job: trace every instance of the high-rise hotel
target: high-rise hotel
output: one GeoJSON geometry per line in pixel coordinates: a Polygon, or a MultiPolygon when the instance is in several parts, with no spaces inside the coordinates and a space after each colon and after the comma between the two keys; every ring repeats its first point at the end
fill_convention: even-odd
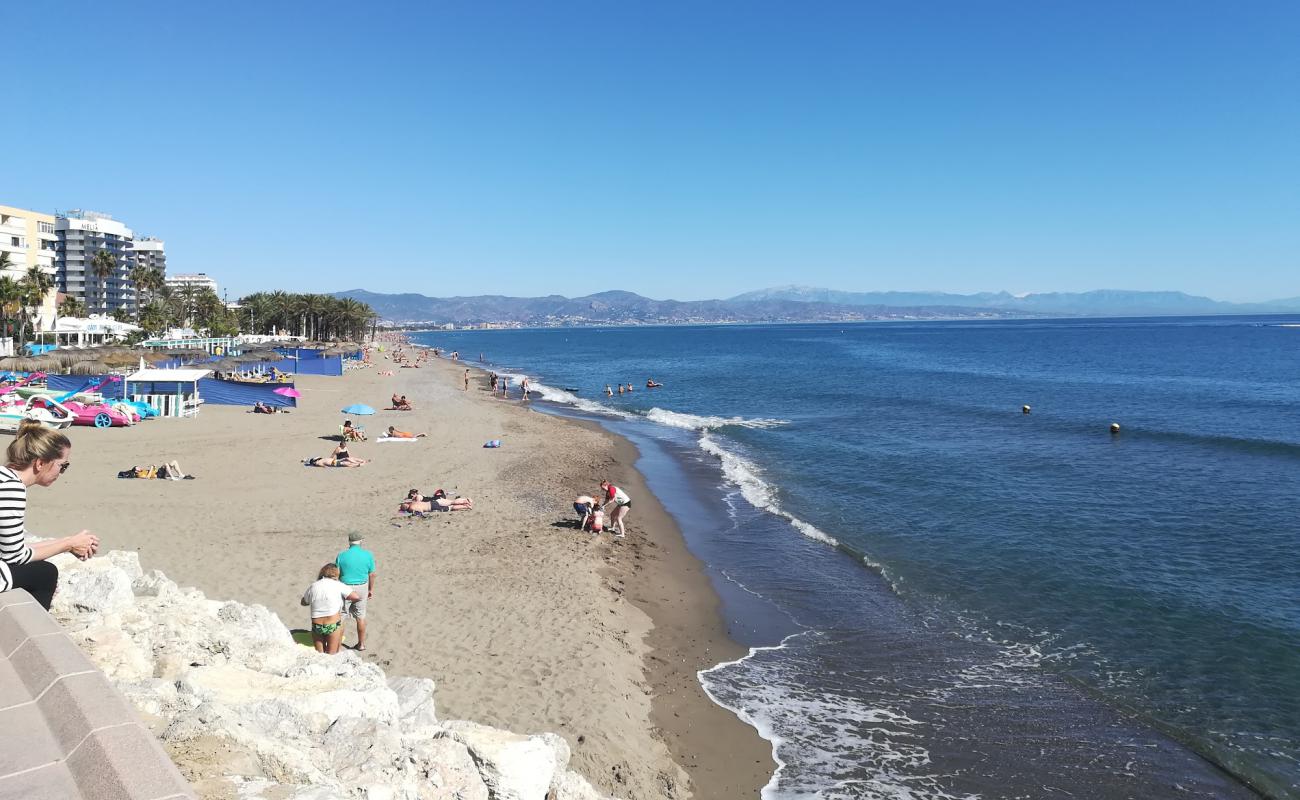
{"type": "Polygon", "coordinates": [[[110,313],[122,307],[132,314],[135,310],[135,287],[129,280],[133,231],[109,215],[90,211],[72,210],[55,218],[55,231],[58,238],[56,262],[61,289],[65,294],[81,299],[90,313],[110,313]],[[113,269],[106,275],[97,275],[94,260],[99,251],[107,252],[113,259],[113,269]]]}

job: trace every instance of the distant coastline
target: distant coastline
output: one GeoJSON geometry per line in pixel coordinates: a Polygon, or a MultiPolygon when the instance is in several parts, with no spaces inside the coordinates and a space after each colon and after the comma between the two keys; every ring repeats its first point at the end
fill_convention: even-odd
{"type": "Polygon", "coordinates": [[[1262,315],[1300,313],[1300,298],[1254,303],[1231,303],[1175,292],[1095,291],[1091,292],[1014,295],[1004,292],[967,295],[919,292],[854,293],[796,287],[746,293],[729,299],[685,301],[651,299],[631,292],[611,291],[575,298],[557,295],[530,298],[493,295],[439,298],[416,294],[384,294],[357,289],[334,293],[333,297],[355,299],[373,308],[386,326],[413,330],[621,326],[837,323],[887,321],[1044,319],[1262,315]]]}

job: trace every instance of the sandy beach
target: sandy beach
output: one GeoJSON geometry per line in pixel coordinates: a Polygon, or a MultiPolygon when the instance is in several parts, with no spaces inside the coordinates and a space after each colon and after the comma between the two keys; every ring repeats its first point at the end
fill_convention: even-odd
{"type": "Polygon", "coordinates": [[[727,637],[708,578],[634,468],[635,447],[603,430],[532,411],[519,401],[492,398],[477,371],[469,391],[461,390],[462,365],[441,360],[381,377],[378,366],[336,378],[302,376],[297,385],[305,396],[292,414],[254,415],[236,407],[206,406],[195,420],[152,420],[132,429],[71,428],[72,467],[53,489],[32,492],[29,528],[38,535],[64,535],[86,527],[98,533],[106,548],[138,551],[142,565],[215,597],[265,604],[295,629],[308,623],[298,600],[319,569],[345,547],[348,531],[361,531],[379,566],[365,656],[392,674],[434,678],[440,717],[470,719],[522,732],[554,731],[564,736],[574,752],[572,766],[601,789],[620,797],[756,797],[773,767],[768,746],[753,730],[707,699],[695,678],[696,671],[744,653],[727,637]],[[634,501],[627,539],[595,538],[573,527],[572,497],[594,493],[605,475],[630,493],[634,501]],[[303,458],[329,454],[343,416],[337,410],[355,401],[381,408],[392,393],[408,395],[416,409],[353,419],[366,427],[372,441],[352,444],[351,453],[372,463],[357,469],[306,469],[303,458]],[[474,510],[400,519],[395,509],[409,488],[473,497],[474,510]],[[196,481],[118,481],[119,469],[175,459],[196,481]],[[375,443],[375,435],[389,425],[430,436],[415,443],[375,443]],[[481,447],[488,439],[502,439],[499,450],[481,447]]]}

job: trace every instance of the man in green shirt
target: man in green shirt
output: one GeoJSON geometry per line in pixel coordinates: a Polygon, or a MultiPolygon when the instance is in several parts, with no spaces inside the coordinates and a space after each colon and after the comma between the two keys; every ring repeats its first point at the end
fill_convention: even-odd
{"type": "Polygon", "coordinates": [[[360,546],[365,537],[359,532],[353,531],[348,534],[349,548],[339,553],[335,561],[341,572],[340,581],[356,592],[360,599],[348,602],[344,613],[351,616],[356,620],[357,634],[357,644],[355,650],[365,651],[366,620],[367,602],[372,597],[375,584],[376,569],[373,554],[360,546]]]}

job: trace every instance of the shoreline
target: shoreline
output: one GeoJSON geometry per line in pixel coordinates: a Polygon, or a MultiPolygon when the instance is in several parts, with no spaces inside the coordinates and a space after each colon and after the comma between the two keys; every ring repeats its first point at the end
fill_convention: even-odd
{"type": "Polygon", "coordinates": [[[727,637],[716,594],[676,526],[635,470],[636,447],[610,431],[493,400],[476,377],[466,395],[458,379],[468,364],[433,358],[421,371],[396,369],[389,379],[376,374],[391,365],[377,354],[374,366],[335,378],[299,376],[304,398],[292,415],[252,415],[239,408],[206,406],[195,420],[153,420],[132,429],[71,428],[75,468],[53,489],[33,494],[30,514],[33,530],[57,535],[87,527],[99,533],[107,549],[136,550],[146,571],[154,568],[213,597],[266,605],[292,628],[303,627],[297,599],[321,563],[344,547],[347,530],[361,529],[380,564],[365,657],[393,675],[435,678],[439,713],[520,731],[556,731],[570,741],[574,767],[602,791],[624,798],[684,797],[688,782],[694,797],[756,797],[775,767],[768,744],[750,727],[706,696],[695,673],[746,652],[727,637]],[[571,527],[569,501],[608,473],[638,499],[626,541],[595,540],[571,527]],[[358,400],[376,406],[392,392],[408,394],[418,409],[409,414],[382,411],[366,421],[373,438],[351,449],[374,462],[360,469],[308,469],[300,459],[329,452],[342,417],[336,409],[358,400]],[[437,485],[475,499],[474,511],[394,520],[396,502],[410,485],[429,491],[437,485]],[[111,477],[125,467],[176,459],[196,481],[117,481],[111,477]],[[388,424],[429,433],[431,438],[407,445],[375,444],[373,434],[388,424]],[[480,449],[488,438],[506,438],[503,450],[480,449]]]}

